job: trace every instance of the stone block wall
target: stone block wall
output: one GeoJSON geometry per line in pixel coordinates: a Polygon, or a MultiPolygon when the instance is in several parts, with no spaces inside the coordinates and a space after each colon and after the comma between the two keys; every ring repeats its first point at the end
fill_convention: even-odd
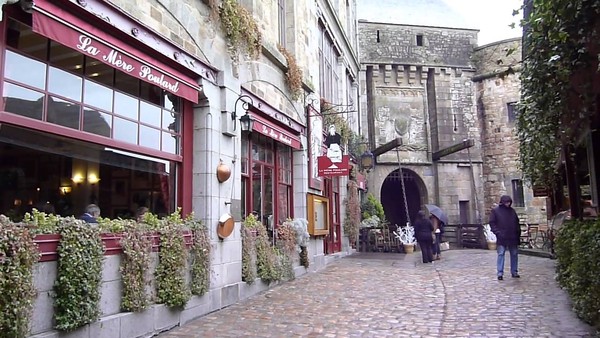
{"type": "MultiPolygon", "coordinates": [[[[474,79],[477,92],[477,106],[481,121],[483,153],[483,177],[485,196],[484,204],[486,219],[492,207],[498,203],[501,195],[508,194],[514,198],[514,193],[512,185],[513,180],[523,180],[522,174],[519,168],[519,143],[516,131],[516,115],[519,109],[514,105],[520,100],[520,81],[518,72],[520,68],[520,39],[512,39],[484,46],[475,50],[474,57],[477,63],[478,71],[474,79]],[[518,73],[503,73],[510,67],[518,73]],[[507,55],[509,50],[514,50],[513,54],[507,55]],[[509,116],[510,109],[513,115],[509,116]]],[[[523,186],[524,207],[515,207],[522,221],[537,223],[546,223],[546,199],[542,197],[534,197],[530,186],[524,181],[523,186]]]]}

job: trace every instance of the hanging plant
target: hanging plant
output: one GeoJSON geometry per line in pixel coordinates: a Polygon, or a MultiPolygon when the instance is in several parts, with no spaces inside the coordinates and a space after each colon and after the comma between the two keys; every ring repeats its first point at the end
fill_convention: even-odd
{"type": "Polygon", "coordinates": [[[148,306],[150,302],[149,296],[146,292],[146,286],[150,284],[151,276],[148,272],[150,271],[152,247],[152,240],[146,226],[142,223],[137,223],[131,220],[121,220],[125,231],[121,240],[121,245],[123,252],[120,270],[122,278],[123,288],[123,295],[121,301],[121,306],[122,310],[127,311],[137,312],[145,310],[148,306]]]}
{"type": "Polygon", "coordinates": [[[262,226],[253,214],[249,214],[242,223],[241,235],[242,243],[242,280],[251,285],[255,280],[257,276],[256,267],[256,243],[257,227],[262,226]]]}
{"type": "Polygon", "coordinates": [[[211,261],[210,263],[211,247],[210,238],[207,227],[200,221],[193,219],[193,214],[189,214],[185,221],[185,226],[191,230],[193,235],[193,241],[190,254],[191,262],[191,294],[199,296],[203,295],[209,290],[210,282],[211,261]]]}
{"type": "Polygon", "coordinates": [[[54,316],[56,329],[70,331],[95,321],[100,317],[99,307],[102,272],[103,247],[98,228],[90,225],[72,217],[63,218],[58,226],[58,233],[62,236],[58,248],[58,257],[57,276],[54,287],[55,295],[55,307],[54,316]]]}
{"type": "Polygon", "coordinates": [[[291,94],[292,100],[298,100],[301,96],[303,92],[302,87],[303,79],[303,75],[302,71],[298,65],[295,56],[282,46],[278,45],[279,51],[283,54],[286,59],[287,63],[286,79],[286,83],[291,94]]]}
{"type": "Polygon", "coordinates": [[[354,181],[350,180],[348,183],[348,193],[346,203],[346,212],[344,221],[343,225],[344,233],[349,239],[351,243],[354,243],[358,236],[361,219],[361,211],[358,193],[358,184],[354,181]]]}
{"type": "Polygon", "coordinates": [[[232,58],[237,61],[236,54],[244,49],[251,58],[257,58],[260,54],[262,46],[262,38],[260,30],[256,21],[250,12],[245,8],[236,0],[223,0],[219,9],[219,17],[221,22],[221,26],[229,42],[232,58]]]}
{"type": "Polygon", "coordinates": [[[297,249],[296,241],[297,235],[292,220],[288,219],[276,229],[277,235],[277,247],[279,250],[282,277],[287,280],[293,280],[295,277],[293,266],[293,258],[297,253],[296,247],[297,249]]]}
{"type": "Polygon", "coordinates": [[[36,294],[33,277],[33,269],[39,258],[39,252],[33,239],[34,235],[29,229],[12,222],[5,215],[0,215],[0,337],[24,337],[28,335],[30,321],[36,294]]]}
{"type": "Polygon", "coordinates": [[[155,272],[158,303],[164,304],[170,307],[182,307],[186,304],[190,297],[190,292],[185,279],[187,257],[188,253],[185,245],[182,228],[183,221],[180,216],[180,208],[178,210],[161,220],[160,241],[159,262],[155,272]]]}

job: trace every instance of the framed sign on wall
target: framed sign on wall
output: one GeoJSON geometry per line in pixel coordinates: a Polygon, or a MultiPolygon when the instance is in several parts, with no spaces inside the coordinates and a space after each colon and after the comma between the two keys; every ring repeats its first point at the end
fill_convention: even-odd
{"type": "Polygon", "coordinates": [[[308,216],[308,229],[309,233],[313,236],[317,236],[328,235],[330,226],[329,221],[329,199],[325,197],[317,195],[311,194],[307,194],[308,216]]]}

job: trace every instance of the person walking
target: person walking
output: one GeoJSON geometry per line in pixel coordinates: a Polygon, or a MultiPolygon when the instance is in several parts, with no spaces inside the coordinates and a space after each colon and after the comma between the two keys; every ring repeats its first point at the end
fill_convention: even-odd
{"type": "Polygon", "coordinates": [[[433,239],[432,235],[434,230],[432,222],[426,217],[424,211],[418,211],[414,224],[415,236],[421,250],[423,263],[433,263],[433,255],[432,251],[433,243],[433,239]]]}
{"type": "Polygon", "coordinates": [[[431,214],[430,219],[433,225],[433,230],[435,237],[432,250],[433,252],[433,256],[434,260],[441,260],[441,249],[442,235],[444,231],[444,223],[439,219],[435,215],[431,214]]]}
{"type": "Polygon", "coordinates": [[[510,262],[511,276],[514,278],[520,278],[518,271],[518,247],[520,240],[520,228],[518,215],[512,207],[512,198],[507,195],[501,196],[499,205],[492,210],[490,215],[489,222],[492,232],[497,236],[497,280],[503,280],[505,255],[507,248],[510,255],[510,262]]]}

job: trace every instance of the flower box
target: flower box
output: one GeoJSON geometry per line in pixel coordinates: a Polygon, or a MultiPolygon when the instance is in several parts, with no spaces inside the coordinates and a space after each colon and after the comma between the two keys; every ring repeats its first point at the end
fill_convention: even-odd
{"type": "Polygon", "coordinates": [[[41,255],[40,256],[39,262],[44,262],[57,260],[58,256],[57,250],[61,237],[59,234],[41,234],[35,236],[34,241],[38,246],[38,249],[41,255]]]}

